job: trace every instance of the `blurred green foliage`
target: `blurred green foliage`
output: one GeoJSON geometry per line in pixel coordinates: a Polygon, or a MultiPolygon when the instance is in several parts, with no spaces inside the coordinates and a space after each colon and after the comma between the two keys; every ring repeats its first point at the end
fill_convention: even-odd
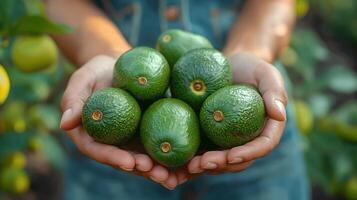
{"type": "Polygon", "coordinates": [[[307,131],[303,130],[303,147],[305,151],[306,159],[311,181],[316,185],[321,186],[329,195],[343,195],[348,199],[357,199],[356,193],[351,190],[357,190],[356,184],[357,168],[357,101],[356,97],[357,91],[357,74],[353,57],[346,57],[347,52],[354,52],[353,45],[357,43],[357,2],[353,0],[301,0],[307,4],[310,10],[305,17],[301,19],[302,23],[294,31],[290,45],[281,56],[281,60],[284,64],[294,84],[293,93],[297,108],[296,117],[300,127],[312,127],[307,131]],[[318,20],[319,26],[309,22],[318,20]],[[337,47],[330,44],[337,42],[341,45],[337,47]],[[314,115],[313,119],[307,120],[310,114],[314,115]]]}
{"type": "Polygon", "coordinates": [[[357,1],[353,0],[311,0],[311,7],[315,8],[318,14],[322,17],[324,21],[323,26],[324,31],[328,31],[335,37],[346,42],[350,43],[352,42],[355,46],[357,43],[357,1]]]}
{"type": "Polygon", "coordinates": [[[48,20],[44,11],[44,6],[41,0],[1,0],[0,5],[0,62],[5,68],[10,78],[11,86],[10,93],[6,102],[0,106],[0,183],[0,200],[4,192],[17,193],[22,193],[27,192],[28,187],[23,186],[17,189],[18,185],[17,181],[21,184],[21,179],[17,180],[13,164],[8,163],[23,163],[21,168],[19,169],[22,177],[27,176],[30,165],[46,165],[36,167],[41,168],[52,168],[60,172],[63,169],[65,161],[65,155],[62,147],[58,139],[60,134],[64,134],[58,129],[60,117],[59,101],[63,92],[66,80],[73,71],[73,67],[61,59],[56,64],[36,73],[23,73],[13,66],[10,54],[13,41],[17,36],[27,34],[61,34],[68,33],[72,30],[68,25],[54,23],[48,20]],[[32,163],[27,163],[26,160],[35,155],[40,157],[46,162],[32,163]]]}

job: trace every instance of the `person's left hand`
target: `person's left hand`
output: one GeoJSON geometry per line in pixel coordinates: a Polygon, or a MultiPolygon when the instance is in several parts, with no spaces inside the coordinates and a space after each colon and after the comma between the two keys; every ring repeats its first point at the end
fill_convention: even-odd
{"type": "Polygon", "coordinates": [[[202,155],[196,156],[188,163],[187,168],[188,172],[193,175],[198,175],[205,172],[216,174],[228,172],[239,172],[249,167],[255,159],[265,156],[269,153],[278,145],[285,127],[286,117],[287,94],[285,90],[283,78],[278,70],[273,66],[267,62],[253,55],[246,53],[239,53],[229,59],[233,68],[234,83],[249,83],[257,86],[264,100],[267,113],[267,120],[262,132],[258,137],[244,145],[221,151],[210,151],[206,152],[202,155]]]}

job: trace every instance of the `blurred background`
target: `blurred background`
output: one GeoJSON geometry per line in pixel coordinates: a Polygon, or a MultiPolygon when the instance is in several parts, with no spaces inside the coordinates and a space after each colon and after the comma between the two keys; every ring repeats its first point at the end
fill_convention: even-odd
{"type": "MultiPolygon", "coordinates": [[[[0,199],[22,199],[26,200],[39,199],[61,199],[63,171],[66,160],[66,150],[63,144],[62,132],[58,129],[61,113],[59,107],[60,99],[69,77],[75,68],[59,55],[57,48],[49,34],[64,34],[73,31],[67,25],[51,23],[46,17],[41,0],[1,0],[0,5],[0,199]]],[[[298,20],[290,45],[279,58],[286,68],[292,80],[295,114],[303,140],[301,147],[304,151],[312,188],[312,199],[343,200],[357,200],[357,56],[357,0],[297,0],[296,12],[298,20]]]]}

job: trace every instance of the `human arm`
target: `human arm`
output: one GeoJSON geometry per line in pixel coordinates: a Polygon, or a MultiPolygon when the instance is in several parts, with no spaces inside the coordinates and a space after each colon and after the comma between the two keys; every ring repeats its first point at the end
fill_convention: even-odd
{"type": "Polygon", "coordinates": [[[288,43],[295,18],[294,15],[294,0],[273,0],[269,1],[253,0],[248,0],[245,4],[240,14],[238,19],[233,26],[229,34],[224,51],[232,66],[235,83],[249,83],[254,84],[258,88],[264,99],[268,117],[266,124],[260,136],[245,145],[222,151],[210,151],[203,154],[192,159],[188,166],[188,171],[193,174],[198,174],[206,171],[212,173],[235,172],[241,171],[247,168],[256,159],[265,156],[270,152],[278,145],[285,127],[286,116],[285,107],[287,104],[287,95],[284,86],[284,82],[279,72],[275,67],[271,65],[275,58],[288,43]]]}
{"type": "Polygon", "coordinates": [[[177,183],[176,175],[170,172],[164,167],[154,163],[146,154],[138,153],[95,142],[85,131],[81,125],[81,114],[83,105],[85,101],[95,90],[106,87],[110,87],[112,83],[113,69],[116,59],[124,52],[131,48],[127,41],[114,24],[88,0],[49,0],[45,2],[48,15],[53,21],[60,22],[70,25],[74,28],[74,32],[67,35],[54,36],[55,40],[62,51],[73,63],[80,67],[70,78],[62,99],[61,106],[63,113],[60,127],[65,130],[70,138],[81,152],[90,158],[113,167],[147,177],[168,187],[175,187],[177,183]]]}

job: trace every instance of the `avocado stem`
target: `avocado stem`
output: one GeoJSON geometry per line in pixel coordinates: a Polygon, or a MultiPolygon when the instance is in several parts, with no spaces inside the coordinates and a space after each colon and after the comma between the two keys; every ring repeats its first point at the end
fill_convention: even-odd
{"type": "Polygon", "coordinates": [[[164,35],[162,39],[163,41],[163,42],[167,43],[171,41],[171,36],[169,35],[164,35]]]}
{"type": "Polygon", "coordinates": [[[198,80],[196,80],[193,85],[194,90],[199,91],[201,91],[203,89],[203,85],[202,81],[198,80]]]}
{"type": "Polygon", "coordinates": [[[103,115],[103,114],[100,110],[96,110],[94,111],[93,111],[91,116],[94,121],[100,121],[102,119],[103,115]]]}
{"type": "Polygon", "coordinates": [[[216,122],[220,122],[224,119],[224,115],[223,112],[218,110],[219,111],[214,111],[213,116],[213,117],[216,122]]]}
{"type": "Polygon", "coordinates": [[[167,153],[171,151],[171,147],[170,143],[166,142],[162,142],[164,143],[161,143],[160,148],[163,153],[167,153]]]}
{"type": "Polygon", "coordinates": [[[138,83],[141,85],[145,85],[147,83],[147,79],[144,77],[139,77],[138,79],[138,83]]]}

